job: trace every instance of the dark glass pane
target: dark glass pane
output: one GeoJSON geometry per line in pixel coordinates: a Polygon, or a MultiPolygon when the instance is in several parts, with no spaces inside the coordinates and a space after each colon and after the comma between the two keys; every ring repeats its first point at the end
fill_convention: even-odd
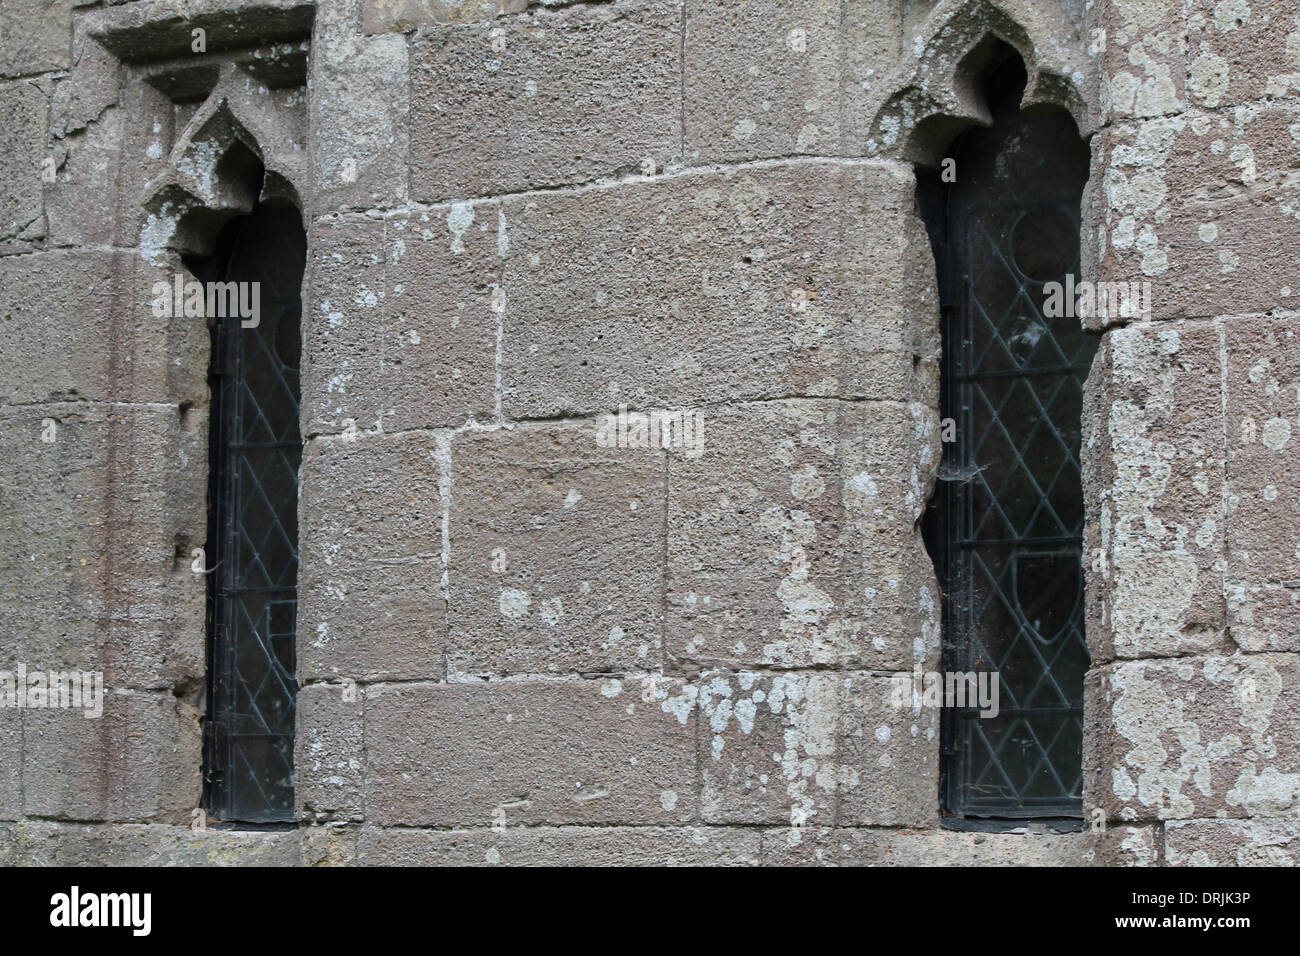
{"type": "Polygon", "coordinates": [[[995,74],[989,88],[994,127],[966,134],[955,147],[960,183],[950,186],[930,220],[943,275],[944,356],[943,415],[957,420],[957,440],[945,446],[944,474],[961,477],[941,482],[927,517],[927,534],[944,591],[945,667],[949,671],[996,670],[1001,678],[998,717],[981,717],[978,708],[950,709],[944,719],[944,801],[947,812],[961,817],[1081,817],[1082,687],[1089,659],[1084,639],[1081,546],[1083,515],[1079,461],[1082,385],[1097,344],[1075,318],[1046,317],[1044,284],[1079,272],[1079,202],[1088,171],[1088,152],[1066,115],[1024,115],[1017,109],[1024,82],[1023,67],[1013,57],[995,74]]]}
{"type": "Polygon", "coordinates": [[[293,817],[294,647],[298,555],[297,524],[298,474],[302,452],[299,424],[300,285],[305,261],[305,238],[296,209],[258,207],[251,215],[228,226],[209,270],[218,281],[260,283],[258,324],[245,328],[238,315],[215,321],[213,338],[212,501],[210,539],[215,545],[211,593],[212,628],[206,758],[206,805],[217,819],[250,822],[290,821],[293,817]]]}

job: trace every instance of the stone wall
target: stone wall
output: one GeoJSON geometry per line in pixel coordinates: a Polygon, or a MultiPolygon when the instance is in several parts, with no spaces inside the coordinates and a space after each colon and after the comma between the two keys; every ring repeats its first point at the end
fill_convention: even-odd
{"type": "Polygon", "coordinates": [[[1286,448],[1299,411],[1288,303],[1297,273],[1300,22],[1277,3],[1074,0],[613,0],[320,0],[222,0],[94,5],[27,0],[0,43],[4,160],[0,237],[0,639],[7,660],[106,671],[105,716],[0,710],[0,862],[963,864],[1285,862],[1300,854],[1296,596],[1300,542],[1286,448]],[[1153,317],[1104,331],[1085,410],[1090,671],[1085,771],[1091,834],[953,832],[939,826],[937,713],[889,706],[889,674],[939,662],[939,591],[917,527],[938,466],[938,321],[933,254],[915,207],[915,163],[934,163],[958,130],[981,119],[961,62],[990,33],[1015,46],[1030,74],[1026,102],[1068,109],[1094,149],[1083,236],[1088,277],[1153,282],[1153,317]],[[204,587],[188,558],[205,536],[208,344],[201,322],[153,319],[143,297],[194,243],[176,210],[234,209],[241,200],[209,187],[238,126],[303,208],[310,243],[304,294],[296,830],[265,833],[189,829],[200,795],[204,587]],[[620,407],[691,412],[704,426],[700,449],[608,447],[599,428],[620,407]],[[286,71],[307,51],[305,84],[266,88],[241,50],[278,45],[269,60],[286,71]],[[210,73],[187,73],[193,25],[208,30],[210,73]]]}

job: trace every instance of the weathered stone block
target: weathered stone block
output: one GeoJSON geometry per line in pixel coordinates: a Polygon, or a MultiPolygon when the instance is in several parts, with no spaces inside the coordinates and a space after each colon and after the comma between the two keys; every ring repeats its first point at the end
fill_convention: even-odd
{"type": "Polygon", "coordinates": [[[46,95],[39,86],[26,81],[0,82],[0,148],[7,159],[0,173],[0,238],[35,238],[44,234],[42,191],[43,162],[45,158],[46,120],[49,103],[46,95]]]}
{"type": "Polygon", "coordinates": [[[314,147],[311,152],[315,183],[319,184],[308,207],[312,216],[349,209],[389,208],[404,202],[407,196],[412,120],[419,121],[411,111],[411,78],[407,41],[401,36],[358,37],[350,28],[335,26],[319,31],[311,48],[311,125],[314,147]]]}
{"type": "Polygon", "coordinates": [[[295,796],[300,818],[310,821],[349,819],[360,820],[364,816],[363,793],[364,758],[362,724],[363,690],[355,685],[325,684],[310,684],[299,689],[296,698],[296,729],[294,763],[295,796]]]}
{"type": "Polygon", "coordinates": [[[842,6],[839,0],[761,0],[742,4],[703,3],[688,6],[685,39],[684,117],[687,158],[692,165],[798,154],[837,155],[841,146],[841,75],[847,43],[842,31],[842,6]]]}
{"type": "Polygon", "coordinates": [[[760,831],[746,828],[674,827],[508,827],[498,832],[490,829],[441,831],[366,827],[362,830],[360,864],[372,866],[410,865],[427,866],[748,866],[758,863],[760,831]]]}
{"type": "Polygon", "coordinates": [[[196,403],[207,399],[209,335],[203,318],[155,316],[153,286],[160,281],[172,288],[173,276],[127,252],[53,251],[0,259],[0,353],[6,358],[0,365],[0,403],[15,404],[72,400],[196,403]]]}
{"type": "Polygon", "coordinates": [[[735,169],[667,176],[606,189],[512,197],[503,204],[510,252],[506,262],[502,389],[507,416],[542,417],[607,410],[621,403],[640,408],[743,401],[762,398],[833,396],[896,399],[914,394],[914,357],[932,357],[933,316],[918,333],[911,297],[934,277],[923,229],[914,213],[914,177],[908,168],[879,162],[800,160],[735,169]]]}
{"type": "MultiPolygon", "coordinates": [[[[1082,857],[1086,865],[1113,867],[1150,867],[1159,865],[1159,845],[1156,826],[1108,826],[1102,830],[1093,829],[1091,825],[1084,841],[1087,848],[1082,857]]],[[[1085,817],[1090,808],[1085,808],[1085,817]]]]}
{"type": "Polygon", "coordinates": [[[1102,74],[1101,95],[1102,122],[1117,122],[1129,117],[1155,117],[1176,113],[1186,107],[1188,92],[1188,27],[1184,4],[1144,3],[1128,0],[1100,0],[1095,27],[1088,39],[1089,50],[1099,59],[1102,74]]]}
{"type": "Polygon", "coordinates": [[[841,826],[938,826],[939,765],[939,710],[912,702],[909,694],[904,706],[899,707],[891,677],[871,674],[857,674],[840,678],[838,745],[840,792],[836,823],[841,826]]]}
{"type": "Polygon", "coordinates": [[[702,815],[705,822],[735,824],[787,824],[798,827],[823,825],[834,821],[839,770],[837,760],[838,679],[828,674],[796,673],[781,675],[719,671],[706,673],[700,678],[698,696],[700,711],[699,759],[702,773],[702,815]]]}
{"type": "Polygon", "coordinates": [[[435,439],[428,433],[314,439],[305,445],[301,475],[298,674],[303,680],[345,677],[365,680],[441,677],[446,625],[444,599],[440,592],[443,510],[435,439]]]}
{"type": "Polygon", "coordinates": [[[191,830],[187,827],[150,824],[87,825],[32,821],[26,821],[13,828],[12,839],[13,864],[28,866],[295,866],[303,863],[299,837],[297,831],[270,831],[191,830]]]}
{"type": "Polygon", "coordinates": [[[302,827],[297,831],[301,836],[303,862],[309,866],[335,867],[355,865],[358,859],[358,827],[350,825],[328,824],[302,827]]]}
{"type": "Polygon", "coordinates": [[[1060,866],[1081,865],[1083,849],[1083,834],[994,834],[896,829],[809,828],[763,830],[762,859],[763,865],[884,866],[1060,866]]]}
{"type": "Polygon", "coordinates": [[[34,669],[104,670],[110,687],[174,687],[184,690],[203,672],[205,578],[191,573],[192,551],[205,540],[206,426],[199,415],[180,415],[175,407],[70,403],[0,409],[0,640],[12,656],[34,669]]]}
{"type": "Polygon", "coordinates": [[[690,822],[697,817],[694,702],[680,682],[660,678],[643,698],[618,679],[456,684],[375,685],[367,688],[365,734],[367,758],[366,791],[367,820],[381,826],[482,826],[494,824],[662,824],[690,822]]]}
{"type": "Polygon", "coordinates": [[[1170,866],[1300,866],[1300,820],[1256,819],[1252,820],[1199,820],[1171,821],[1165,825],[1165,863],[1170,866]]]}
{"type": "Polygon", "coordinates": [[[104,695],[102,718],[90,719],[74,709],[29,709],[23,713],[24,747],[23,770],[25,815],[85,821],[94,820],[189,824],[191,810],[199,806],[201,795],[201,732],[198,712],[169,694],[115,692],[104,695]]]}
{"type": "Polygon", "coordinates": [[[1083,448],[1089,598],[1088,639],[1093,660],[1202,653],[1226,647],[1223,584],[1224,539],[1228,531],[1224,511],[1224,460],[1220,330],[1214,322],[1139,324],[1105,334],[1086,387],[1083,448]]]}
{"type": "Polygon", "coordinates": [[[1108,819],[1129,822],[1221,816],[1225,818],[1293,816],[1300,805],[1300,657],[1286,653],[1118,663],[1090,671],[1085,686],[1084,805],[1104,809],[1108,819]]]}
{"type": "Polygon", "coordinates": [[[580,182],[640,169],[651,161],[658,170],[681,151],[681,4],[662,0],[631,1],[545,11],[493,23],[434,27],[418,34],[413,42],[411,193],[416,200],[432,202],[580,182]]]}
{"type": "Polygon", "coordinates": [[[675,661],[730,666],[795,667],[817,665],[910,668],[918,643],[938,645],[926,629],[938,619],[918,621],[921,588],[933,588],[933,572],[915,530],[937,454],[936,430],[899,402],[789,401],[702,410],[705,420],[703,454],[696,458],[672,455],[669,465],[667,617],[668,652],[675,661]]]}
{"type": "Polygon", "coordinates": [[[592,424],[523,425],[508,429],[460,432],[451,441],[451,475],[448,666],[451,671],[483,674],[643,670],[658,667],[662,659],[661,634],[665,475],[664,451],[644,448],[600,447],[592,424]]]}
{"type": "Polygon", "coordinates": [[[40,73],[69,66],[72,41],[72,9],[80,4],[78,0],[5,0],[0,9],[0,75],[11,76],[40,73]]]}
{"type": "MultiPolygon", "coordinates": [[[[16,820],[21,818],[23,813],[22,796],[22,711],[4,706],[0,711],[0,820],[16,820]]],[[[13,670],[17,663],[7,659],[0,669],[13,670]]]]}
{"type": "Polygon", "coordinates": [[[500,273],[496,207],[491,204],[463,205],[383,218],[333,217],[313,223],[303,387],[303,416],[306,433],[344,431],[351,428],[396,431],[434,427],[494,414],[498,315],[493,312],[493,295],[500,273]]]}
{"type": "Polygon", "coordinates": [[[1292,432],[1300,427],[1300,318],[1277,319],[1252,317],[1225,321],[1227,413],[1225,435],[1228,447],[1226,503],[1227,599],[1233,639],[1246,651],[1300,651],[1300,516],[1296,508],[1300,487],[1293,461],[1292,432]]]}
{"type": "Polygon", "coordinates": [[[1192,103],[1209,108],[1232,106],[1269,97],[1279,98],[1300,93],[1300,57],[1293,6],[1283,0],[1192,0],[1188,5],[1189,41],[1189,90],[1192,103]]]}
{"type": "Polygon", "coordinates": [[[473,22],[522,11],[531,5],[550,6],[565,6],[578,0],[523,0],[361,0],[361,28],[368,33],[397,32],[438,24],[473,22]]]}
{"type": "Polygon", "coordinates": [[[1289,132],[1300,120],[1300,108],[1290,103],[1249,104],[1231,113],[1194,111],[1102,131],[1094,148],[1093,180],[1101,184],[1104,203],[1096,212],[1103,228],[1096,234],[1097,278],[1108,281],[1150,281],[1152,316],[1212,317],[1289,307],[1300,288],[1300,266],[1290,251],[1300,244],[1300,196],[1293,181],[1300,162],[1300,143],[1289,132]]]}

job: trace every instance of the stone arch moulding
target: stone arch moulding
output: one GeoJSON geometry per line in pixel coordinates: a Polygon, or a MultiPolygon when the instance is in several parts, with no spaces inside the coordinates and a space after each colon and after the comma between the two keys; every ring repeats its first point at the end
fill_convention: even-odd
{"type": "Polygon", "coordinates": [[[1095,131],[1098,111],[1086,91],[1095,86],[1096,67],[1082,34],[1082,15],[1071,17],[1055,3],[1026,0],[942,0],[914,33],[911,49],[880,85],[870,113],[872,118],[865,147],[865,155],[902,160],[928,167],[938,165],[944,150],[960,132],[972,126],[990,126],[991,119],[977,87],[982,65],[1000,39],[1014,48],[1025,63],[1028,79],[1021,108],[1050,105],[1067,109],[1085,140],[1095,131]]]}
{"type": "Polygon", "coordinates": [[[140,239],[141,254],[155,264],[167,252],[182,255],[207,255],[222,223],[235,216],[250,213],[256,203],[277,200],[289,202],[305,215],[304,198],[308,176],[305,143],[305,89],[268,89],[229,62],[221,66],[219,80],[176,139],[163,171],[146,185],[140,239]],[[257,163],[264,171],[259,183],[252,174],[257,163]]]}

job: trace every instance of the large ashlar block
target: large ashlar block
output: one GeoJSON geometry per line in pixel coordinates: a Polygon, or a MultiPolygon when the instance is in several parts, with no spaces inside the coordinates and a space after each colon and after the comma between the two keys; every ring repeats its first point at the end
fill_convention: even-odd
{"type": "Polygon", "coordinates": [[[7,408],[0,412],[0,640],[13,663],[22,661],[31,669],[103,670],[109,687],[188,687],[203,671],[205,577],[191,573],[193,550],[204,544],[207,431],[202,417],[170,406],[104,405],[83,402],[7,408]]]}
{"type": "Polygon", "coordinates": [[[301,688],[296,695],[296,733],[294,763],[294,787],[300,818],[309,821],[363,819],[364,762],[362,716],[364,691],[356,685],[336,684],[311,684],[301,688]]]}
{"type": "Polygon", "coordinates": [[[1279,819],[1256,819],[1252,820],[1200,820],[1170,821],[1165,826],[1165,864],[1171,866],[1283,866],[1292,867],[1300,865],[1300,821],[1279,819]]]}
{"type": "Polygon", "coordinates": [[[769,866],[932,866],[956,867],[1045,866],[1076,866],[1084,862],[1084,834],[1006,834],[964,833],[951,831],[886,828],[809,828],[764,829],[762,840],[762,863],[769,866]]]}
{"type": "Polygon", "coordinates": [[[24,81],[0,82],[0,147],[7,159],[0,173],[0,239],[37,237],[44,234],[42,194],[42,179],[48,98],[39,86],[24,81]]]}
{"type": "Polygon", "coordinates": [[[311,46],[311,96],[312,162],[317,185],[311,210],[314,215],[346,209],[388,208],[406,202],[411,148],[411,74],[406,37],[394,35],[359,37],[352,27],[327,18],[311,46]]]}
{"type": "Polygon", "coordinates": [[[1105,334],[1085,390],[1083,453],[1086,510],[1085,551],[1089,595],[1088,638],[1093,660],[1180,655],[1226,649],[1223,571],[1225,537],[1223,403],[1221,383],[1221,329],[1213,322],[1137,324],[1105,334]]]}
{"type": "Polygon", "coordinates": [[[681,4],[659,0],[622,0],[613,4],[586,5],[475,24],[438,26],[419,32],[412,42],[412,132],[411,193],[416,200],[432,202],[583,182],[614,174],[660,169],[681,151],[681,4]]]}
{"type": "Polygon", "coordinates": [[[399,435],[318,438],[306,444],[301,471],[298,674],[303,679],[351,678],[363,680],[441,677],[446,625],[444,601],[441,591],[443,507],[440,484],[443,472],[438,460],[436,439],[429,433],[412,432],[399,435]]]}
{"type": "Polygon", "coordinates": [[[546,423],[458,433],[451,441],[451,482],[448,664],[450,671],[477,674],[606,672],[657,668],[662,660],[661,633],[666,455],[662,449],[601,447],[594,423],[546,423]]]}
{"type": "Polygon", "coordinates": [[[81,4],[76,0],[8,0],[4,5],[5,27],[0,36],[0,74],[11,76],[41,73],[67,67],[71,61],[72,37],[72,9],[81,4]]]}
{"type": "Polygon", "coordinates": [[[741,4],[688,4],[685,43],[685,139],[687,160],[693,164],[801,154],[838,154],[841,143],[841,77],[846,46],[839,0],[762,0],[741,4]]]}
{"type": "Polygon", "coordinates": [[[155,866],[278,866],[300,866],[303,862],[302,841],[297,830],[261,831],[193,830],[187,825],[135,824],[106,824],[92,825],[38,821],[26,821],[13,827],[9,835],[15,863],[26,866],[155,866]]]}
{"type": "Polygon", "coordinates": [[[939,806],[939,709],[913,700],[901,681],[879,674],[854,674],[839,678],[839,802],[836,823],[840,826],[890,826],[937,827],[939,806]]]}
{"type": "Polygon", "coordinates": [[[663,176],[620,186],[512,197],[504,202],[506,239],[504,339],[501,362],[503,404],[508,417],[544,417],[615,409],[621,403],[644,409],[796,396],[932,399],[933,364],[938,311],[932,311],[934,266],[923,226],[914,213],[914,177],[909,167],[872,161],[796,160],[710,172],[663,176]],[[916,302],[932,304],[918,324],[916,302]]]}
{"type": "Polygon", "coordinates": [[[1300,477],[1295,466],[1295,455],[1300,446],[1300,317],[1276,319],[1260,317],[1236,319],[1224,323],[1226,343],[1227,473],[1227,598],[1232,637],[1247,651],[1300,651],[1300,477]]]}
{"type": "Polygon", "coordinates": [[[330,217],[313,223],[304,328],[303,419],[306,434],[378,429],[389,432],[457,424],[471,417],[491,417],[495,404],[498,315],[493,304],[500,273],[497,206],[490,204],[465,204],[379,218],[360,216],[330,217]]]}
{"type": "Polygon", "coordinates": [[[204,318],[159,316],[154,305],[154,285],[161,282],[174,289],[174,274],[146,262],[131,252],[52,251],[0,259],[0,348],[6,359],[0,366],[0,403],[11,404],[77,400],[190,403],[206,400],[209,353],[209,333],[204,318]]]}
{"type": "Polygon", "coordinates": [[[201,794],[201,729],[198,711],[167,693],[113,692],[105,695],[102,718],[89,719],[76,709],[32,709],[23,712],[23,756],[24,812],[28,817],[189,824],[191,811],[199,805],[201,794]]]}
{"type": "Polygon", "coordinates": [[[1091,240],[1084,245],[1085,273],[1109,282],[1150,282],[1152,316],[1203,318],[1293,307],[1300,292],[1300,265],[1292,251],[1300,244],[1300,195],[1295,174],[1300,165],[1300,140],[1291,134],[1300,122],[1300,107],[1288,101],[1244,105],[1232,111],[1191,111],[1103,130],[1094,144],[1092,177],[1097,201],[1089,206],[1091,240]]]}
{"type": "Polygon", "coordinates": [[[502,829],[432,830],[365,827],[361,832],[359,864],[372,866],[750,866],[758,864],[760,831],[748,828],[710,827],[563,827],[506,827],[502,829]]]}
{"type": "Polygon", "coordinates": [[[1267,97],[1278,98],[1300,94],[1300,28],[1295,21],[1295,6],[1285,0],[1192,0],[1187,6],[1189,30],[1189,96],[1193,104],[1209,108],[1234,106],[1267,97]]]}
{"type": "Polygon", "coordinates": [[[1162,661],[1120,662],[1090,671],[1085,688],[1084,783],[1085,813],[1101,807],[1110,821],[1131,822],[1204,818],[1295,817],[1300,804],[1300,658],[1292,654],[1235,655],[1228,657],[1192,657],[1162,661]]]}
{"type": "Polygon", "coordinates": [[[702,815],[709,823],[786,824],[796,830],[833,825],[925,826],[937,823],[938,765],[938,712],[899,701],[889,675],[709,671],[697,683],[700,714],[699,758],[702,770],[702,815]]]}
{"type": "Polygon", "coordinates": [[[1098,59],[1101,71],[1101,118],[1103,122],[1121,122],[1129,118],[1145,118],[1173,114],[1186,108],[1188,92],[1188,24],[1183,3],[1143,3],[1138,0],[1099,0],[1092,8],[1095,19],[1087,40],[1089,53],[1098,59]]]}
{"type": "Polygon", "coordinates": [[[705,409],[703,453],[698,457],[671,455],[669,467],[666,633],[669,658],[677,663],[735,667],[799,667],[827,665],[904,669],[937,648],[937,597],[932,568],[916,529],[939,453],[935,415],[917,404],[792,400],[705,409]]]}
{"type": "Polygon", "coordinates": [[[658,679],[644,689],[629,681],[575,679],[461,684],[378,685],[367,688],[365,729],[367,820],[382,826],[499,827],[533,824],[681,824],[697,819],[694,697],[680,681],[658,679]]]}
{"type": "Polygon", "coordinates": [[[840,768],[836,761],[838,749],[839,678],[831,674],[801,673],[781,674],[706,672],[699,681],[699,757],[702,781],[701,809],[704,822],[730,824],[788,824],[795,827],[833,825],[840,768]]]}

